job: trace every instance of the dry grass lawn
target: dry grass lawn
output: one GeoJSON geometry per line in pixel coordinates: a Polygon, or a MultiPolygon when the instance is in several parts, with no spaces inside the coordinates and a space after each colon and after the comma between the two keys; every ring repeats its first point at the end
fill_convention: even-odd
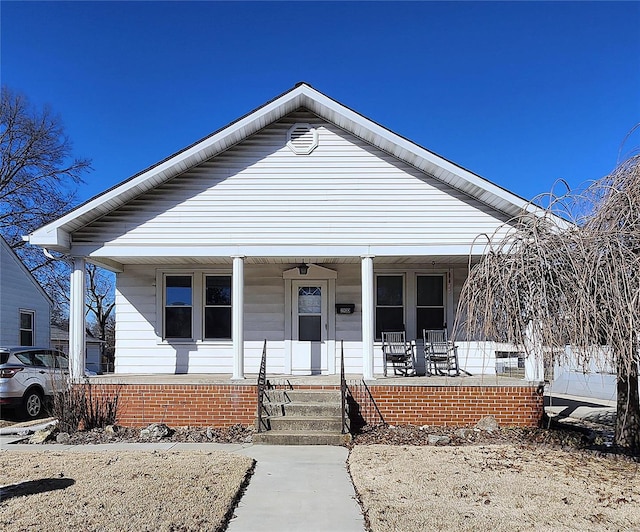
{"type": "Polygon", "coordinates": [[[592,531],[640,531],[640,464],[622,459],[600,457],[577,451],[568,451],[504,444],[498,445],[448,447],[426,447],[373,445],[354,447],[349,458],[349,468],[372,531],[504,531],[524,530],[549,531],[587,530],[592,531]]]}
{"type": "Polygon", "coordinates": [[[225,514],[232,507],[241,487],[253,465],[252,458],[218,451],[204,452],[145,452],[141,451],[119,452],[70,452],[41,451],[37,452],[0,452],[0,471],[2,487],[0,491],[0,529],[4,531],[47,530],[119,531],[220,530],[225,523],[225,514]]]}

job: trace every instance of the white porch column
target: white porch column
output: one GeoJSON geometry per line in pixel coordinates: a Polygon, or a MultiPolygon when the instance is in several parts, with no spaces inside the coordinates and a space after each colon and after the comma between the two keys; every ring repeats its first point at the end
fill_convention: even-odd
{"type": "Polygon", "coordinates": [[[362,321],[363,379],[370,380],[374,379],[374,338],[375,334],[374,323],[374,280],[373,255],[362,256],[361,270],[362,294],[362,321]]]}
{"type": "Polygon", "coordinates": [[[233,372],[232,379],[237,380],[244,379],[244,323],[243,319],[244,315],[244,256],[233,256],[232,287],[232,330],[233,352],[233,372]]]}
{"type": "Polygon", "coordinates": [[[86,327],[85,314],[85,295],[86,291],[85,280],[85,259],[80,257],[73,257],[73,267],[70,280],[70,298],[69,321],[69,352],[70,374],[72,381],[78,382],[84,377],[85,371],[85,334],[86,327]]]}

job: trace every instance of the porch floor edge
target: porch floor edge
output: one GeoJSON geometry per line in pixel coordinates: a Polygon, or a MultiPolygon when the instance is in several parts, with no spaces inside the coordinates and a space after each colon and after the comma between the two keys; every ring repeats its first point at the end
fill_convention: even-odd
{"type": "MultiPolygon", "coordinates": [[[[232,374],[104,374],[90,377],[85,381],[93,385],[107,384],[112,385],[216,385],[239,386],[256,386],[258,374],[247,374],[243,380],[232,379],[232,374]]],[[[537,388],[544,383],[536,381],[526,381],[522,379],[492,375],[482,375],[451,377],[441,376],[385,377],[377,374],[373,380],[364,380],[369,387],[388,386],[449,387],[528,387],[537,388]]],[[[293,386],[340,386],[340,375],[320,375],[296,376],[277,374],[268,374],[267,378],[271,383],[281,385],[289,383],[293,386]]],[[[361,383],[363,376],[349,373],[346,377],[347,383],[356,381],[361,383]]]]}

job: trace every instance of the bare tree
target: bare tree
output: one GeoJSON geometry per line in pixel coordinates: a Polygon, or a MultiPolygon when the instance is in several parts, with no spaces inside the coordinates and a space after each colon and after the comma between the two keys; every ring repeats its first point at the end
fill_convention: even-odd
{"type": "Polygon", "coordinates": [[[87,312],[93,319],[96,325],[95,330],[99,339],[106,341],[108,332],[109,319],[115,306],[113,276],[104,270],[101,269],[92,264],[87,264],[87,312]]]}
{"type": "Polygon", "coordinates": [[[32,106],[27,97],[2,86],[0,100],[0,232],[44,287],[52,292],[60,276],[69,276],[62,262],[52,260],[44,255],[41,250],[24,245],[21,237],[60,216],[72,206],[75,200],[75,190],[84,172],[90,169],[90,160],[72,157],[72,144],[66,135],[61,119],[47,107],[40,110],[32,106]]]}
{"type": "Polygon", "coordinates": [[[615,367],[617,372],[617,416],[615,439],[617,446],[640,454],[640,405],[638,391],[638,369],[640,358],[640,156],[632,156],[610,175],[593,183],[580,193],[570,191],[560,197],[551,194],[548,208],[540,215],[524,214],[507,224],[486,240],[486,247],[480,263],[473,267],[462,290],[454,334],[459,337],[493,340],[522,346],[528,356],[535,354],[560,362],[567,362],[567,348],[583,367],[588,368],[590,361],[615,367]]]}

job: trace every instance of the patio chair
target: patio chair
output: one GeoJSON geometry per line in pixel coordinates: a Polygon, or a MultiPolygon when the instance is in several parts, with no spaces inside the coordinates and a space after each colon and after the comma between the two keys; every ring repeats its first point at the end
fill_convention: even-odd
{"type": "Polygon", "coordinates": [[[426,372],[428,376],[435,375],[459,376],[460,372],[458,358],[457,348],[454,343],[447,338],[447,333],[446,329],[430,330],[426,328],[423,332],[426,372]]]}
{"type": "Polygon", "coordinates": [[[388,364],[391,363],[394,371],[394,375],[405,376],[410,376],[415,375],[415,371],[413,357],[413,348],[411,344],[406,341],[405,331],[400,332],[382,332],[382,343],[384,366],[384,376],[387,376],[387,372],[388,364]]]}

